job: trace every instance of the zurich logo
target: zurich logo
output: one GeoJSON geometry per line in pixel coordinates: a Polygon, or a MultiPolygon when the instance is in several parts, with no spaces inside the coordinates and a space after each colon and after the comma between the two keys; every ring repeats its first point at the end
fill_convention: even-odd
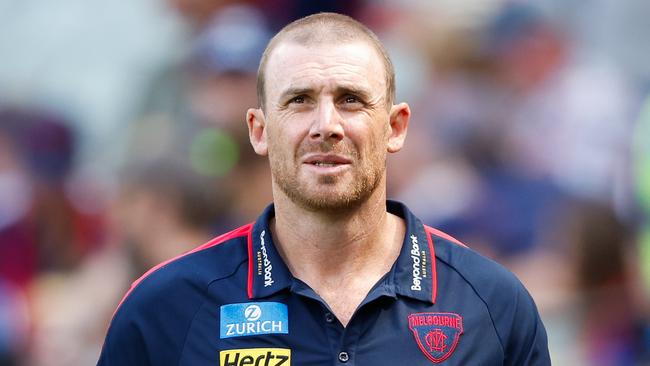
{"type": "Polygon", "coordinates": [[[226,338],[270,334],[288,334],[288,314],[287,305],[279,302],[258,302],[254,303],[245,303],[229,304],[221,306],[220,311],[220,338],[226,338]]]}
{"type": "Polygon", "coordinates": [[[254,304],[245,308],[244,313],[246,320],[250,321],[254,321],[258,320],[261,316],[262,314],[260,306],[254,304]]]}

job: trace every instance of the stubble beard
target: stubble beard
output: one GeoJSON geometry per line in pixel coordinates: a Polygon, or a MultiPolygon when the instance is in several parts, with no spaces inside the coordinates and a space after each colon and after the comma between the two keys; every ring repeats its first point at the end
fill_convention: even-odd
{"type": "MultiPolygon", "coordinates": [[[[288,198],[297,205],[307,210],[331,213],[340,213],[353,210],[368,200],[379,186],[385,173],[386,165],[386,157],[378,154],[370,159],[367,166],[358,167],[353,173],[352,181],[343,189],[333,189],[323,193],[316,187],[310,186],[309,182],[299,179],[299,171],[301,167],[298,161],[291,165],[292,159],[275,159],[270,157],[270,162],[273,181],[288,198]]],[[[325,175],[318,177],[317,186],[335,186],[342,177],[325,175]]],[[[359,155],[355,152],[345,154],[353,157],[353,164],[360,163],[359,155]]],[[[338,152],[331,148],[320,148],[319,152],[338,152]]],[[[302,156],[299,152],[298,156],[302,156]]]]}

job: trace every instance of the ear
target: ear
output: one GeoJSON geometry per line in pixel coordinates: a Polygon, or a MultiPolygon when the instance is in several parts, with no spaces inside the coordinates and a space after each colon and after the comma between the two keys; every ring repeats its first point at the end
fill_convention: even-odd
{"type": "Polygon", "coordinates": [[[263,110],[251,108],[247,110],[246,119],[249,132],[249,138],[254,151],[259,155],[266,156],[268,153],[268,149],[266,132],[265,125],[265,118],[263,110]]]}
{"type": "Polygon", "coordinates": [[[406,136],[411,113],[410,108],[406,102],[391,106],[389,117],[389,129],[390,127],[387,149],[388,153],[395,153],[402,149],[406,136]]]}

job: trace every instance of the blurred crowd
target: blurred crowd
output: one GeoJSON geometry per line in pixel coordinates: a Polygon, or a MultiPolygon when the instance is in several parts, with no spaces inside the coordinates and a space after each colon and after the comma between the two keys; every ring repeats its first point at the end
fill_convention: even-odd
{"type": "MultiPolygon", "coordinates": [[[[546,326],[554,365],[650,365],[650,81],[649,6],[644,0],[621,2],[467,0],[457,1],[138,0],[86,14],[84,2],[67,0],[56,6],[81,16],[74,18],[55,14],[24,1],[0,1],[0,19],[8,20],[8,30],[20,30],[21,19],[32,19],[38,31],[0,37],[0,112],[0,366],[70,366],[95,364],[114,309],[132,282],[151,267],[203,243],[215,235],[252,221],[271,200],[269,168],[250,148],[244,117],[246,108],[256,106],[256,73],[260,55],[271,36],[289,21],[318,11],[334,11],[354,16],[375,31],[388,47],[397,70],[397,100],[410,102],[413,114],[405,150],[389,158],[389,197],[405,202],[426,224],[440,228],[516,272],[535,298],[546,326]],[[49,42],[39,32],[48,32],[47,20],[58,20],[75,34],[61,31],[62,43],[80,54],[98,52],[102,45],[112,49],[95,69],[70,60],[68,69],[32,68],[23,79],[15,75],[21,64],[30,65],[28,42],[49,42]],[[109,68],[117,79],[91,76],[79,93],[66,86],[76,75],[109,68]],[[78,23],[101,24],[103,37],[85,49],[78,23]],[[130,55],[147,55],[126,63],[130,55]],[[49,80],[41,89],[35,80],[49,80]]],[[[48,63],[62,58],[54,50],[48,63]]]]}

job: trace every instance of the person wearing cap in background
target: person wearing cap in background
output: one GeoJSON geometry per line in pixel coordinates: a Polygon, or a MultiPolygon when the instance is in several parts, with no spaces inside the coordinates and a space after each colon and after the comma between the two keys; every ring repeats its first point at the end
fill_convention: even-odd
{"type": "Polygon", "coordinates": [[[202,25],[202,30],[192,39],[190,51],[181,63],[160,73],[146,95],[130,132],[127,154],[134,165],[171,159],[177,159],[188,165],[196,174],[212,178],[216,188],[232,197],[225,220],[215,224],[221,228],[232,227],[232,222],[241,222],[255,217],[271,198],[270,188],[250,192],[242,191],[239,182],[254,179],[260,176],[268,177],[268,166],[249,149],[247,127],[241,123],[241,111],[256,102],[255,88],[257,65],[266,44],[272,35],[268,29],[264,18],[258,9],[249,5],[230,5],[223,7],[202,25]]]}
{"type": "MultiPolygon", "coordinates": [[[[249,109],[246,116],[250,141],[257,155],[268,156],[272,174],[273,202],[256,221],[221,236],[181,256],[155,267],[135,282],[118,307],[110,325],[98,365],[326,365],[336,364],[381,365],[550,365],[546,333],[531,296],[513,274],[445,234],[421,223],[404,204],[386,199],[386,156],[403,148],[411,112],[407,103],[394,104],[394,69],[384,48],[371,31],[350,17],[323,12],[286,25],[269,43],[258,68],[258,108],[249,109]]],[[[255,182],[240,182],[255,191],[255,182]]]]}

